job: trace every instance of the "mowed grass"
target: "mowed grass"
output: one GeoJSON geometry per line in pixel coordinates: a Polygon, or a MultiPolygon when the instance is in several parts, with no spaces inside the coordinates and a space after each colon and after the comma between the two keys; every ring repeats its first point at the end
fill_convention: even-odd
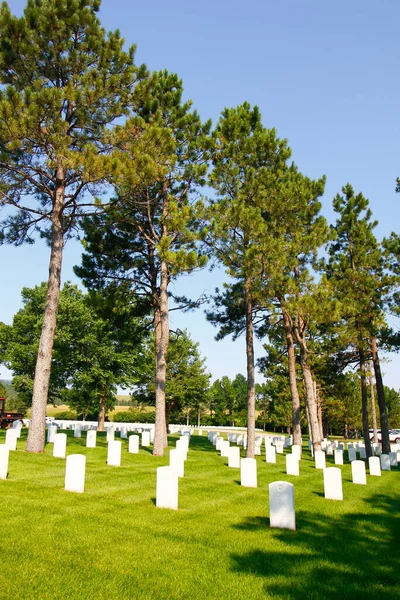
{"type": "MultiPolygon", "coordinates": [[[[392,600],[400,597],[400,473],[398,469],[382,473],[382,477],[367,477],[367,486],[352,485],[349,465],[342,466],[344,502],[323,499],[323,473],[316,470],[307,449],[303,453],[300,478],[286,476],[284,455],[277,455],[277,465],[265,464],[265,457],[258,457],[258,489],[241,488],[239,470],[229,468],[205,437],[193,436],[185,468],[185,477],[179,481],[179,510],[156,509],[155,504],[156,468],[168,464],[168,451],[163,458],[152,457],[150,449],[141,449],[138,455],[129,454],[127,441],[123,440],[122,467],[106,466],[106,439],[99,434],[97,449],[86,449],[84,435],[79,441],[68,431],[67,454],[84,453],[87,457],[85,494],[64,492],[65,460],[52,458],[52,445],[48,444],[44,454],[34,455],[24,452],[26,430],[16,452],[10,452],[9,479],[0,482],[1,533],[0,538],[0,598],[41,600],[65,598],[89,600],[116,599],[164,600],[171,599],[232,599],[289,598],[293,599],[358,598],[364,597],[392,600]],[[295,486],[297,531],[271,529],[269,525],[268,483],[279,480],[291,481],[295,486]]],[[[174,447],[177,436],[170,436],[169,445],[174,447]]],[[[5,431],[0,431],[0,443],[4,443],[5,431]]]]}

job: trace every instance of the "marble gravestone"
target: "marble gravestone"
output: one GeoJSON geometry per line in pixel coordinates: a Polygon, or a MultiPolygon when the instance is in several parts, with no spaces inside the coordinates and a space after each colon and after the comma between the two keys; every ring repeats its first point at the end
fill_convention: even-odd
{"type": "Polygon", "coordinates": [[[95,430],[88,430],[86,440],[86,447],[90,448],[94,448],[96,447],[97,435],[97,431],[95,430]]]}
{"type": "Polygon", "coordinates": [[[13,451],[17,450],[17,434],[16,430],[11,429],[7,429],[6,431],[5,444],[8,446],[9,450],[13,450],[13,451]]]}
{"type": "Polygon", "coordinates": [[[269,463],[276,463],[276,453],[275,446],[269,445],[271,446],[266,446],[266,462],[269,463]]]}
{"type": "Polygon", "coordinates": [[[144,431],[142,432],[142,436],[141,443],[142,447],[146,447],[150,446],[150,432],[146,431],[144,431]]]}
{"type": "Polygon", "coordinates": [[[326,465],[326,461],[325,452],[321,450],[322,451],[316,451],[315,454],[315,468],[318,469],[325,469],[326,465]]]}
{"type": "Polygon", "coordinates": [[[341,471],[338,467],[330,467],[324,469],[323,473],[324,481],[324,493],[326,499],[343,500],[342,482],[342,478],[341,471]]]}
{"type": "Polygon", "coordinates": [[[238,446],[234,446],[229,448],[228,459],[228,466],[234,468],[240,468],[240,449],[238,446]]]}
{"type": "Polygon", "coordinates": [[[106,439],[108,443],[113,442],[115,439],[115,434],[113,426],[107,428],[106,439]]]}
{"type": "Polygon", "coordinates": [[[269,484],[270,528],[279,528],[295,530],[296,529],[295,516],[294,493],[294,488],[293,484],[283,481],[278,481],[269,484]]]}
{"type": "Polygon", "coordinates": [[[66,456],[67,434],[65,433],[56,433],[54,437],[53,457],[60,458],[65,458],[66,456]]]}
{"type": "Polygon", "coordinates": [[[169,456],[169,465],[176,473],[178,477],[184,477],[184,468],[185,462],[183,453],[178,449],[171,449],[169,456]]]}
{"type": "Polygon", "coordinates": [[[369,457],[368,462],[369,460],[369,470],[370,476],[381,476],[381,473],[380,458],[376,456],[371,456],[373,457],[369,457]]]}
{"type": "Polygon", "coordinates": [[[296,455],[292,454],[287,454],[286,457],[286,471],[287,475],[299,476],[299,461],[296,455]]]}
{"type": "Polygon", "coordinates": [[[121,441],[114,440],[108,443],[107,464],[110,466],[121,466],[121,453],[122,445],[121,441]]]}
{"type": "Polygon", "coordinates": [[[10,450],[7,444],[0,444],[0,479],[4,479],[3,480],[7,479],[8,470],[9,456],[9,452],[10,450]]]}
{"type": "Polygon", "coordinates": [[[256,459],[252,458],[242,458],[240,464],[241,485],[244,487],[257,487],[257,464],[256,459]]]}
{"type": "Polygon", "coordinates": [[[364,461],[360,460],[356,460],[351,462],[352,479],[353,483],[357,484],[366,485],[367,481],[366,480],[366,474],[365,465],[364,461]]]}
{"type": "Polygon", "coordinates": [[[82,426],[80,424],[76,424],[74,427],[74,437],[77,438],[81,438],[81,436],[82,426]]]}
{"type": "Polygon", "coordinates": [[[302,459],[301,458],[302,449],[301,446],[297,445],[293,445],[292,448],[292,455],[297,457],[298,460],[302,459]]]}
{"type": "Polygon", "coordinates": [[[175,470],[171,466],[157,467],[156,494],[156,508],[165,508],[177,510],[178,508],[178,477],[175,470]]]}
{"type": "Polygon", "coordinates": [[[334,460],[336,465],[343,465],[343,450],[339,449],[335,449],[334,452],[334,460]]]}
{"type": "Polygon", "coordinates": [[[65,484],[64,489],[71,492],[82,493],[84,492],[85,477],[86,459],[86,455],[76,454],[72,454],[67,457],[66,461],[65,480],[65,484]]]}
{"type": "Polygon", "coordinates": [[[129,435],[128,448],[128,452],[131,453],[139,453],[139,436],[137,435],[131,435],[130,437],[129,435]]]}
{"type": "Polygon", "coordinates": [[[390,462],[390,458],[388,454],[381,454],[380,456],[381,470],[391,470],[390,462]]]}

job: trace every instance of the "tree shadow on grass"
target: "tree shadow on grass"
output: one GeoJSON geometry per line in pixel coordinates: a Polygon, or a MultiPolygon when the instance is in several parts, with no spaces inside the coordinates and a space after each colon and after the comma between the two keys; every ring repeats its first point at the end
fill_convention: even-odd
{"type": "MultiPolygon", "coordinates": [[[[374,505],[374,514],[354,513],[338,516],[334,515],[326,516],[318,514],[311,516],[309,512],[299,511],[296,515],[297,531],[270,529],[271,533],[278,543],[276,548],[268,551],[254,550],[244,554],[232,554],[232,571],[239,573],[254,574],[264,579],[264,591],[272,597],[297,600],[335,598],[347,599],[365,597],[392,600],[400,597],[400,556],[398,552],[400,537],[399,501],[386,495],[377,495],[365,501],[374,505]]],[[[268,519],[261,517],[249,519],[233,527],[237,529],[255,530],[268,528],[268,519]]]]}

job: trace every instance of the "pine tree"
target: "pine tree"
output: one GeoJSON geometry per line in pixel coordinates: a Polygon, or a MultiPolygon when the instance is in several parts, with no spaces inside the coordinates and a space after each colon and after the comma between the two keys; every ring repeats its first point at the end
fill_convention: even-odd
{"type": "MultiPolygon", "coordinates": [[[[100,0],[29,0],[21,18],[12,15],[7,4],[3,2],[0,11],[0,83],[3,87],[0,93],[0,207],[15,208],[14,212],[3,221],[1,237],[3,241],[16,244],[33,243],[35,232],[47,238],[50,246],[49,278],[43,326],[37,357],[27,451],[43,452],[45,415],[51,366],[52,347],[56,325],[63,251],[66,240],[73,234],[83,213],[94,209],[100,202],[90,197],[101,191],[103,185],[119,168],[121,151],[112,151],[110,125],[127,112],[134,82],[145,74],[145,69],[133,65],[134,46],[125,53],[119,31],[106,34],[97,17],[100,0]]],[[[131,135],[139,136],[139,128],[131,124],[131,135]]]]}

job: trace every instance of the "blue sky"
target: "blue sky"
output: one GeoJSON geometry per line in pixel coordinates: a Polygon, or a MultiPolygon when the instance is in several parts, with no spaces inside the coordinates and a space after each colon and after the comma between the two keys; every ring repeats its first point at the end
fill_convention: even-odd
{"type": "MultiPolygon", "coordinates": [[[[316,0],[218,0],[195,3],[189,0],[156,0],[146,3],[129,0],[103,0],[100,16],[105,29],[119,28],[127,44],[137,43],[137,63],[145,62],[151,70],[166,69],[179,74],[184,83],[186,97],[190,98],[203,119],[211,118],[215,124],[223,107],[237,105],[245,100],[260,107],[265,127],[276,127],[279,136],[287,138],[293,151],[293,158],[303,173],[311,177],[328,176],[322,211],[331,223],[334,217],[331,207],[333,197],[347,181],[370,199],[370,205],[379,224],[376,232],[379,239],[398,228],[400,213],[400,195],[395,193],[395,178],[400,175],[399,129],[398,30],[400,7],[398,0],[338,0],[331,2],[316,0]]],[[[0,247],[0,260],[2,267],[2,290],[0,296],[0,320],[9,323],[20,306],[20,291],[23,286],[32,286],[47,278],[48,251],[39,241],[35,246],[16,248],[0,247]]],[[[187,315],[173,314],[171,328],[188,328],[200,348],[214,377],[245,372],[244,340],[214,342],[215,329],[207,323],[201,310],[187,315]]],[[[205,271],[179,281],[175,286],[178,293],[193,294],[210,292],[223,281],[223,273],[205,271]]],[[[74,279],[71,267],[79,262],[80,249],[78,243],[67,243],[63,268],[63,280],[74,279]]],[[[400,389],[400,356],[391,354],[391,362],[384,364],[385,384],[400,389]]],[[[15,15],[21,13],[25,2],[15,0],[8,3],[15,15]]],[[[256,355],[262,356],[262,348],[259,344],[256,355]]]]}

